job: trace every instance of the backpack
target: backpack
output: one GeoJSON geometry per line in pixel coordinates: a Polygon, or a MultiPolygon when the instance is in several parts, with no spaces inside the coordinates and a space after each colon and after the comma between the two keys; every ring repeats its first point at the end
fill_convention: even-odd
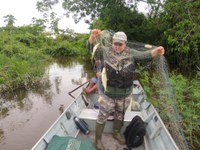
{"type": "Polygon", "coordinates": [[[141,118],[142,117],[136,116],[131,120],[131,121],[129,125],[126,128],[124,133],[126,144],[129,149],[140,146],[143,142],[144,140],[144,136],[146,132],[145,128],[146,124],[145,123],[141,118]]]}

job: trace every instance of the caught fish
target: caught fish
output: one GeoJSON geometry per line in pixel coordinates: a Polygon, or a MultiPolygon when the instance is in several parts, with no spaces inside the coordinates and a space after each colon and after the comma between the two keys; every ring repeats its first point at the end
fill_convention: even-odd
{"type": "Polygon", "coordinates": [[[150,48],[148,49],[153,48],[153,46],[148,44],[144,44],[146,45],[143,47],[148,48],[150,48]]]}
{"type": "Polygon", "coordinates": [[[106,68],[104,67],[102,71],[101,78],[102,78],[102,82],[104,89],[104,91],[107,91],[107,81],[106,68]]]}
{"type": "Polygon", "coordinates": [[[102,97],[99,97],[98,102],[100,103],[102,101],[102,97]]]}
{"type": "Polygon", "coordinates": [[[92,56],[92,60],[94,57],[94,55],[97,49],[100,44],[101,43],[99,43],[95,45],[93,49],[92,56]]]}

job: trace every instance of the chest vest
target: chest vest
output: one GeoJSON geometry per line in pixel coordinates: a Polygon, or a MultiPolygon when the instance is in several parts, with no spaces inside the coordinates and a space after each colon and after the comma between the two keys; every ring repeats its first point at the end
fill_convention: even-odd
{"type": "Polygon", "coordinates": [[[110,59],[105,61],[105,65],[107,77],[107,85],[111,87],[122,88],[127,88],[132,86],[133,82],[133,77],[135,69],[135,66],[133,61],[131,57],[126,53],[124,56],[115,58],[110,57],[110,59]]]}

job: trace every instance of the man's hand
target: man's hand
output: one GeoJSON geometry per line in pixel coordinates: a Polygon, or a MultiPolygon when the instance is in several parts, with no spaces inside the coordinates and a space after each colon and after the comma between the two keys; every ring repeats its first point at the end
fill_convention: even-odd
{"type": "Polygon", "coordinates": [[[97,29],[93,29],[91,32],[91,35],[94,37],[96,37],[100,35],[101,34],[101,30],[97,29]]]}
{"type": "Polygon", "coordinates": [[[161,46],[160,46],[156,48],[151,51],[152,57],[155,57],[159,55],[162,56],[160,55],[164,55],[165,51],[165,49],[161,46]]]}
{"type": "Polygon", "coordinates": [[[89,39],[90,44],[93,44],[96,37],[97,37],[101,34],[101,30],[97,29],[93,29],[91,32],[89,39]]]}

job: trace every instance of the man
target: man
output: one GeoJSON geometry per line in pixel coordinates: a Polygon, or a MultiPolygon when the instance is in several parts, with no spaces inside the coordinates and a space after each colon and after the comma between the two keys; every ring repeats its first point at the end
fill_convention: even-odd
{"type": "MultiPolygon", "coordinates": [[[[100,107],[98,116],[96,124],[95,143],[97,150],[105,150],[101,140],[102,136],[103,128],[104,130],[105,123],[110,114],[114,112],[114,116],[113,137],[121,144],[125,144],[125,139],[120,133],[121,128],[123,124],[124,114],[131,100],[131,94],[133,87],[133,76],[135,68],[135,62],[146,60],[150,60],[155,57],[159,55],[164,55],[164,47],[158,47],[154,49],[145,52],[141,52],[133,49],[128,48],[126,45],[127,41],[127,35],[123,32],[116,32],[112,39],[112,46],[108,47],[101,47],[97,50],[95,58],[96,58],[95,62],[99,62],[96,64],[98,67],[97,73],[99,76],[99,83],[98,87],[101,100],[100,103],[100,107]],[[99,54],[102,57],[98,57],[99,54]]],[[[91,32],[91,37],[95,38],[100,35],[101,37],[101,33],[99,32],[91,32]]]]}
{"type": "Polygon", "coordinates": [[[96,77],[92,77],[92,78],[89,83],[89,84],[85,89],[83,86],[83,90],[85,93],[87,97],[88,95],[89,97],[90,93],[95,92],[98,88],[97,84],[98,78],[96,77]]]}

